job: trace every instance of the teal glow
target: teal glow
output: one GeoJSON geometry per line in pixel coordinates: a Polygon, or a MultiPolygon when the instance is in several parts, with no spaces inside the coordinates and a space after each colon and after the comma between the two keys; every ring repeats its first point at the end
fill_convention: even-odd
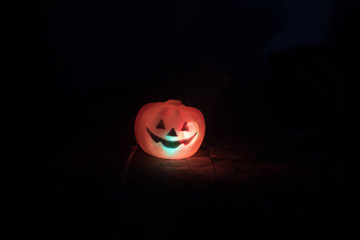
{"type": "Polygon", "coordinates": [[[178,148],[168,148],[164,146],[162,146],[163,149],[167,156],[171,156],[175,155],[178,150],[178,148]]]}
{"type": "Polygon", "coordinates": [[[170,136],[165,136],[165,140],[170,141],[178,141],[178,137],[170,136]]]}

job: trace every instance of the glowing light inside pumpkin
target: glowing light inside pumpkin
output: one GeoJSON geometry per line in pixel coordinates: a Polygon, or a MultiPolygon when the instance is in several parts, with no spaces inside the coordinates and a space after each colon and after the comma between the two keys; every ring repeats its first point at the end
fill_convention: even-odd
{"type": "Polygon", "coordinates": [[[163,146],[163,149],[168,156],[174,156],[178,150],[179,149],[173,148],[167,148],[163,146]]]}
{"type": "Polygon", "coordinates": [[[150,154],[161,158],[178,159],[189,157],[196,153],[201,144],[205,134],[205,122],[202,113],[197,109],[183,105],[178,100],[169,100],[165,102],[151,103],[147,104],[141,108],[136,118],[135,125],[135,136],[141,148],[146,152],[150,154]]]}

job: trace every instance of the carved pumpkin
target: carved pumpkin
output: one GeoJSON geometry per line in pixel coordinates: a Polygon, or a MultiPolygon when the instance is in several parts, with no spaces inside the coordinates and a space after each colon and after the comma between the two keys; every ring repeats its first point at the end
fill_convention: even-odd
{"type": "Polygon", "coordinates": [[[135,136],[138,143],[145,152],[156,157],[170,159],[180,159],[189,157],[195,154],[198,150],[204,138],[205,132],[205,121],[202,113],[198,109],[183,105],[181,101],[175,100],[169,100],[165,102],[150,103],[143,106],[138,113],[135,122],[135,136]]]}

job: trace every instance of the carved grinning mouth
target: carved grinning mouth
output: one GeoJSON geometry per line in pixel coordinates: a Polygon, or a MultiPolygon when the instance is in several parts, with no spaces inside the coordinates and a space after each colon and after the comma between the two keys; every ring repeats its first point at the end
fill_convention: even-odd
{"type": "Polygon", "coordinates": [[[169,141],[159,137],[154,134],[147,128],[148,133],[149,133],[152,138],[156,143],[160,141],[165,147],[170,148],[176,148],[180,145],[182,144],[186,145],[190,143],[197,134],[197,132],[191,137],[190,138],[179,141],[169,141]]]}

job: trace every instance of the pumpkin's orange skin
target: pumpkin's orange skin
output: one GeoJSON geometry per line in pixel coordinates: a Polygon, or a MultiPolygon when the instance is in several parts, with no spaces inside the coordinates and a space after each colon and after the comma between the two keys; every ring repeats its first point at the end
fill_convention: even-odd
{"type": "Polygon", "coordinates": [[[204,117],[200,110],[195,108],[183,105],[181,101],[175,100],[169,100],[165,102],[150,103],[143,106],[138,113],[135,122],[135,136],[138,143],[145,152],[156,157],[168,159],[180,159],[187,158],[195,154],[200,147],[205,135],[205,122],[204,117]],[[158,124],[162,119],[164,123],[164,128],[157,128],[158,124]],[[187,125],[187,131],[182,131],[185,121],[187,125]]]}

